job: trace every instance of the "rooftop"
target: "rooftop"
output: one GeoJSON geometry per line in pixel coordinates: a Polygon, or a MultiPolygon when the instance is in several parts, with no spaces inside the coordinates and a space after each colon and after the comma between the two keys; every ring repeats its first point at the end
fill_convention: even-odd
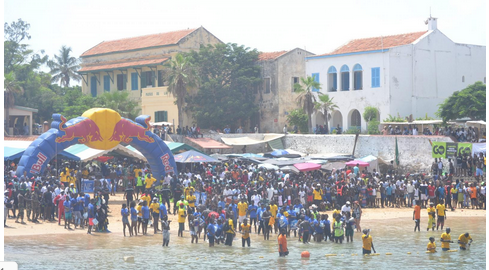
{"type": "Polygon", "coordinates": [[[134,59],[127,59],[115,61],[100,62],[95,64],[83,65],[81,69],[77,71],[81,73],[87,72],[104,70],[108,70],[121,69],[131,67],[131,68],[143,66],[149,66],[160,65],[169,59],[169,57],[160,57],[156,58],[148,58],[144,59],[140,58],[134,59]]]}
{"type": "Polygon", "coordinates": [[[198,29],[188,29],[163,33],[121,39],[109,41],[104,41],[93,47],[82,54],[81,57],[93,56],[96,55],[110,53],[127,51],[153,47],[177,44],[180,40],[191,33],[198,29]]]}
{"type": "Polygon", "coordinates": [[[269,60],[273,60],[287,53],[289,51],[280,51],[276,52],[260,52],[259,57],[258,55],[258,60],[261,61],[269,60]]]}
{"type": "Polygon", "coordinates": [[[356,39],[352,40],[331,52],[326,54],[318,55],[316,56],[334,55],[350,53],[372,51],[380,50],[410,44],[412,43],[422,36],[428,32],[426,30],[421,32],[416,32],[396,35],[375,37],[370,38],[356,39]]]}

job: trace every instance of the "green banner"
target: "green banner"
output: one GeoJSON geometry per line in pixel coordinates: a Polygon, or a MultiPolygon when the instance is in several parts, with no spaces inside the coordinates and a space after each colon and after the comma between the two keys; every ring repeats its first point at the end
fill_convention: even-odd
{"type": "Polygon", "coordinates": [[[446,158],[455,158],[457,154],[458,144],[456,143],[451,143],[447,142],[446,145],[446,158]]]}
{"type": "Polygon", "coordinates": [[[445,158],[446,156],[446,142],[432,142],[432,157],[435,158],[445,158]]]}
{"type": "Polygon", "coordinates": [[[466,154],[471,155],[472,153],[472,143],[458,143],[458,154],[460,155],[464,155],[466,154]]]}

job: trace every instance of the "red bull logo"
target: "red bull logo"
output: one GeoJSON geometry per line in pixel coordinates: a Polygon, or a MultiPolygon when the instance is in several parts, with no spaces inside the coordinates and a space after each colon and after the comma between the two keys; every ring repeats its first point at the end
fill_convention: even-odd
{"type": "Polygon", "coordinates": [[[165,172],[167,173],[175,171],[174,170],[172,166],[171,166],[169,161],[170,157],[169,154],[164,154],[161,158],[162,164],[163,164],[165,168],[165,172]]]}
{"type": "Polygon", "coordinates": [[[143,127],[126,119],[122,118],[115,126],[112,136],[108,139],[111,141],[118,141],[126,143],[130,143],[134,137],[141,141],[144,141],[149,143],[153,143],[154,139],[147,135],[146,136],[146,132],[150,130],[150,126],[149,124],[150,118],[147,118],[145,121],[147,128],[143,128],[143,127]]]}
{"type": "Polygon", "coordinates": [[[30,171],[30,173],[35,174],[40,173],[42,166],[45,162],[46,162],[47,158],[43,153],[39,152],[37,155],[38,160],[37,161],[37,162],[32,165],[30,171]]]}
{"type": "Polygon", "coordinates": [[[67,141],[71,141],[78,137],[78,142],[83,144],[88,142],[95,141],[102,141],[103,139],[100,133],[100,131],[96,123],[92,119],[88,118],[84,119],[79,122],[65,128],[63,126],[67,121],[65,117],[61,116],[61,121],[59,125],[59,130],[66,133],[62,136],[58,137],[55,141],[58,143],[62,143],[67,141]]]}

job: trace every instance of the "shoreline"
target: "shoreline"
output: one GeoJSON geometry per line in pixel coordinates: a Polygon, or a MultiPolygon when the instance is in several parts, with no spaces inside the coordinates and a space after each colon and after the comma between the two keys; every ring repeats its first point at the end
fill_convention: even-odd
{"type": "MultiPolygon", "coordinates": [[[[72,234],[87,234],[87,228],[83,229],[70,230],[64,229],[64,220],[58,227],[58,222],[49,222],[36,224],[25,220],[26,224],[15,223],[15,219],[7,219],[7,228],[4,228],[4,236],[5,242],[19,236],[55,235],[61,234],[65,235],[72,234]]],[[[377,223],[381,220],[404,218],[412,218],[413,212],[413,208],[392,208],[368,208],[362,209],[361,225],[367,223],[377,223]]],[[[118,237],[123,237],[122,219],[120,213],[123,201],[122,194],[116,193],[109,202],[109,225],[108,227],[111,233],[93,233],[97,235],[106,234],[116,235],[118,237]]],[[[447,211],[447,219],[449,223],[451,217],[459,218],[463,217],[486,218],[486,210],[457,209],[454,211],[447,211]]],[[[170,231],[172,235],[177,233],[178,228],[177,215],[169,215],[169,220],[172,220],[170,231]]],[[[421,223],[427,222],[428,218],[426,209],[421,209],[421,223]]],[[[331,221],[332,210],[321,212],[321,214],[328,214],[331,221]]],[[[189,235],[188,227],[188,223],[186,222],[184,235],[189,235]]],[[[148,235],[153,235],[153,227],[148,227],[148,235]]],[[[127,238],[130,233],[126,230],[127,238]]],[[[72,229],[75,226],[71,224],[72,229]]]]}

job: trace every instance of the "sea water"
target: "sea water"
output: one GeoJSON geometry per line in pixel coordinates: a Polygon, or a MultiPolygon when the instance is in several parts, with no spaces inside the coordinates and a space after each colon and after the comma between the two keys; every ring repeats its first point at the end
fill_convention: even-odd
{"type": "Polygon", "coordinates": [[[345,269],[486,269],[486,219],[482,217],[449,217],[445,223],[451,228],[452,243],[450,249],[458,249],[457,240],[460,234],[469,232],[474,241],[469,250],[454,252],[441,252],[440,237],[443,231],[426,231],[427,220],[421,220],[421,232],[413,232],[414,221],[408,218],[362,221],[362,228],[370,228],[375,248],[379,256],[362,256],[361,234],[355,232],[353,243],[338,244],[327,242],[305,244],[298,242],[298,238],[288,238],[289,256],[282,258],[278,257],[277,235],[272,233],[269,241],[264,241],[261,235],[251,234],[251,248],[242,248],[239,233],[231,247],[220,245],[211,248],[199,238],[199,244],[190,244],[191,238],[186,233],[184,238],[177,238],[173,230],[169,247],[162,247],[162,234],[153,235],[149,228],[149,236],[127,237],[117,234],[73,234],[5,237],[5,261],[16,261],[21,269],[162,269],[168,267],[172,269],[262,269],[266,268],[279,269],[324,269],[332,267],[345,269]],[[434,254],[426,254],[426,247],[430,236],[435,237],[438,252],[434,254]],[[124,256],[134,256],[135,263],[127,263],[123,261],[124,256]],[[301,252],[308,250],[311,255],[309,259],[301,259],[301,252]],[[326,257],[325,254],[337,254],[333,257],[326,257]]]}

